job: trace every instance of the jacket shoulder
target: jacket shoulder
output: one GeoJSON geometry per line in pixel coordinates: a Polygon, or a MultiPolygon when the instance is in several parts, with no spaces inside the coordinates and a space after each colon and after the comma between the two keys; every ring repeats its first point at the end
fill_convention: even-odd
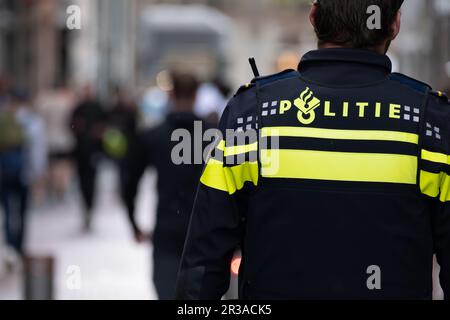
{"type": "Polygon", "coordinates": [[[254,88],[255,86],[255,84],[253,83],[248,83],[246,84],[241,86],[237,91],[234,96],[234,98],[235,98],[241,94],[249,90],[254,88]]]}
{"type": "Polygon", "coordinates": [[[392,73],[390,76],[390,80],[400,83],[406,86],[415,91],[425,94],[427,93],[438,102],[444,104],[448,104],[449,100],[447,94],[441,91],[437,90],[433,90],[432,86],[426,83],[400,73],[392,73]]]}
{"type": "Polygon", "coordinates": [[[299,72],[291,69],[289,69],[281,72],[265,76],[254,78],[251,82],[240,87],[236,94],[235,93],[235,97],[247,91],[252,89],[255,90],[257,86],[264,86],[269,85],[278,81],[287,79],[291,78],[295,78],[299,76],[299,72]]]}
{"type": "Polygon", "coordinates": [[[297,78],[299,77],[299,72],[292,69],[288,69],[277,73],[262,77],[255,78],[252,82],[261,86],[266,86],[282,80],[297,78]]]}
{"type": "Polygon", "coordinates": [[[450,107],[450,102],[447,94],[444,92],[437,90],[431,90],[430,93],[430,95],[435,96],[433,97],[438,98],[439,101],[444,104],[448,104],[450,107]]]}
{"type": "Polygon", "coordinates": [[[431,91],[432,87],[428,84],[415,79],[406,75],[399,73],[392,73],[389,77],[390,80],[393,81],[397,82],[406,86],[413,90],[426,94],[424,93],[431,91]]]}

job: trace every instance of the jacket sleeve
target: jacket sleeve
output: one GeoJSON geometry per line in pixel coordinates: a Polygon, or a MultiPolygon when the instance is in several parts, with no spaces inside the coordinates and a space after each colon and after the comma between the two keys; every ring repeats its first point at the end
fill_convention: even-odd
{"type": "Polygon", "coordinates": [[[446,300],[450,300],[450,104],[445,97],[437,97],[432,94],[425,126],[425,135],[423,139],[421,165],[420,184],[422,193],[436,200],[433,207],[432,220],[433,240],[435,253],[439,264],[441,268],[440,275],[441,286],[443,288],[446,300]]]}
{"type": "MultiPolygon", "coordinates": [[[[435,212],[433,219],[433,224],[434,244],[435,250],[437,257],[438,262],[441,268],[440,275],[440,279],[441,285],[444,291],[445,299],[450,301],[450,203],[446,202],[440,209],[435,212]]],[[[445,179],[449,179],[448,175],[445,179]]]]}
{"type": "Polygon", "coordinates": [[[228,289],[230,280],[230,265],[233,254],[240,244],[242,236],[244,218],[246,210],[245,193],[257,186],[259,173],[258,163],[254,156],[257,151],[257,139],[249,133],[245,139],[230,139],[229,135],[249,129],[253,125],[245,121],[256,119],[252,112],[244,110],[254,102],[250,101],[246,104],[245,95],[232,100],[225,111],[220,124],[220,137],[216,143],[216,148],[208,160],[202,176],[192,215],[178,280],[177,293],[177,299],[184,300],[220,300],[228,289]],[[238,141],[236,144],[227,141],[238,141]],[[237,109],[241,114],[236,114],[237,109]]]}

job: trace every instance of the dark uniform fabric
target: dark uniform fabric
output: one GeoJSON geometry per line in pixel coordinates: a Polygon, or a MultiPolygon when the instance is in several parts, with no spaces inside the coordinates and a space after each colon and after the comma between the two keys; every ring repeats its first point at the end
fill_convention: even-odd
{"type": "MultiPolygon", "coordinates": [[[[155,284],[159,299],[164,300],[174,299],[177,275],[182,253],[199,179],[201,175],[204,162],[201,157],[198,164],[186,164],[176,165],[171,157],[175,146],[180,145],[180,141],[172,141],[172,136],[178,128],[182,134],[186,134],[184,142],[188,144],[186,149],[192,148],[190,155],[194,155],[194,135],[199,133],[201,138],[202,130],[206,130],[211,127],[191,113],[171,113],[160,126],[140,134],[134,146],[134,151],[130,154],[129,167],[129,173],[126,177],[125,199],[131,223],[137,232],[138,228],[135,219],[135,199],[139,182],[142,176],[147,168],[154,168],[158,175],[157,183],[158,199],[156,222],[152,240],[154,247],[153,255],[154,265],[153,279],[155,284]],[[200,132],[196,132],[195,122],[199,125],[200,132]]],[[[190,156],[186,161],[195,161],[190,156]]],[[[202,147],[200,142],[200,151],[202,147]]],[[[176,136],[175,140],[180,137],[176,136]]]]}
{"type": "Polygon", "coordinates": [[[242,247],[243,257],[240,273],[240,295],[242,299],[432,299],[432,260],[435,252],[441,266],[441,280],[446,297],[450,299],[450,208],[449,129],[450,105],[444,94],[432,91],[429,86],[400,74],[392,74],[390,58],[366,50],[348,49],[326,49],[306,53],[299,66],[299,71],[286,71],[276,75],[257,79],[241,89],[228,105],[220,125],[223,135],[230,129],[241,135],[256,129],[258,134],[256,138],[250,134],[235,147],[228,138],[221,141],[203,173],[182,261],[177,292],[180,299],[220,299],[228,288],[230,261],[236,248],[242,247]]]}

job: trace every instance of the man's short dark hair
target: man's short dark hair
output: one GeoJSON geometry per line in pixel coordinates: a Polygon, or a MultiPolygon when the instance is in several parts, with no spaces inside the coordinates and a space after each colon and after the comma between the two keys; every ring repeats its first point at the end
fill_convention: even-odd
{"type": "Polygon", "coordinates": [[[326,43],[330,43],[346,47],[355,48],[374,48],[380,45],[393,34],[391,27],[402,4],[404,0],[317,0],[315,5],[317,6],[317,13],[315,19],[315,30],[319,41],[319,45],[326,43]],[[370,30],[367,24],[370,14],[367,13],[367,9],[374,4],[381,9],[381,29],[370,30]]]}
{"type": "Polygon", "coordinates": [[[188,73],[178,73],[176,72],[172,74],[173,90],[173,94],[175,98],[179,100],[188,99],[195,99],[199,85],[198,79],[192,74],[188,73]]]}

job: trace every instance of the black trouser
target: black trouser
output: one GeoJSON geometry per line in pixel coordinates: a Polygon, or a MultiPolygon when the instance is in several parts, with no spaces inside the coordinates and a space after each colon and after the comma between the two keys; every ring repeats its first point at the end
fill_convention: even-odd
{"type": "Polygon", "coordinates": [[[77,169],[81,192],[86,210],[85,211],[86,215],[90,216],[94,205],[95,191],[95,187],[97,172],[97,164],[92,161],[90,156],[85,158],[77,158],[77,169]]]}
{"type": "Polygon", "coordinates": [[[22,162],[22,155],[20,150],[7,154],[0,155],[0,201],[5,215],[4,226],[7,244],[17,251],[18,254],[24,255],[24,250],[23,246],[26,223],[26,215],[28,203],[28,187],[23,181],[21,171],[22,173],[22,164],[18,164],[22,162]]]}
{"type": "Polygon", "coordinates": [[[181,259],[181,254],[175,250],[168,250],[167,248],[163,248],[155,244],[153,255],[154,266],[153,279],[159,300],[174,300],[175,298],[176,286],[179,268],[179,266],[181,259]]]}
{"type": "Polygon", "coordinates": [[[123,203],[127,204],[126,203],[127,199],[127,190],[129,178],[130,167],[129,162],[125,159],[119,159],[121,160],[116,160],[115,163],[117,167],[119,175],[119,181],[120,193],[123,203]]]}

